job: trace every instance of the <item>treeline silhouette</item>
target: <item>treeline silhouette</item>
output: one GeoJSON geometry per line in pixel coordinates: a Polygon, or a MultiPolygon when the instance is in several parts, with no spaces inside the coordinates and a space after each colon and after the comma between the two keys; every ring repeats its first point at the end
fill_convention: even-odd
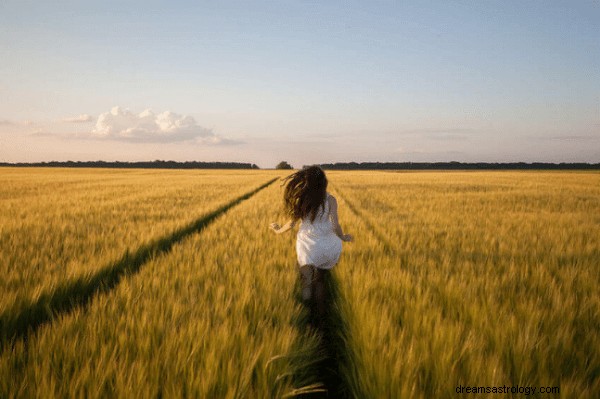
{"type": "Polygon", "coordinates": [[[57,161],[28,163],[0,163],[0,166],[33,167],[70,167],[93,168],[133,168],[166,169],[260,169],[256,164],[232,162],[207,162],[189,161],[183,162],[157,160],[153,161],[129,162],[114,161],[116,162],[96,161],[69,161],[61,162],[57,161]]]}
{"type": "Polygon", "coordinates": [[[540,170],[600,170],[600,163],[590,164],[592,163],[532,163],[518,162],[510,163],[464,163],[453,161],[451,162],[363,162],[362,163],[350,162],[327,164],[320,165],[323,169],[336,170],[529,170],[533,169],[540,170]]]}

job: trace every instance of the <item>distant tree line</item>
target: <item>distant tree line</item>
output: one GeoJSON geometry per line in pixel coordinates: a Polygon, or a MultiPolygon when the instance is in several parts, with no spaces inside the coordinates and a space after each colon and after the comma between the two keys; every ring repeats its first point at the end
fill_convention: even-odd
{"type": "Polygon", "coordinates": [[[436,162],[432,163],[426,162],[422,163],[414,162],[364,162],[360,163],[352,162],[328,164],[321,164],[322,169],[335,170],[526,170],[531,169],[554,170],[600,170],[600,163],[593,164],[589,163],[526,163],[522,162],[506,163],[463,163],[454,161],[452,162],[436,162]]]}
{"type": "Polygon", "coordinates": [[[232,162],[207,162],[189,161],[183,162],[156,160],[154,161],[130,162],[125,162],[117,161],[113,162],[97,161],[69,161],[61,162],[57,161],[28,163],[0,163],[0,166],[35,167],[70,167],[93,168],[138,168],[161,169],[260,169],[256,164],[232,162]]]}
{"type": "Polygon", "coordinates": [[[280,169],[289,170],[293,169],[293,168],[289,163],[285,161],[281,161],[276,165],[276,169],[280,169]]]}

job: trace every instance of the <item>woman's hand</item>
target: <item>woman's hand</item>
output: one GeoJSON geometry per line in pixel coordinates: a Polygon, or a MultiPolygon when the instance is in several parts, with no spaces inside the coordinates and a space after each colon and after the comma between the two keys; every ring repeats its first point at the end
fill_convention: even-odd
{"type": "Polygon", "coordinates": [[[285,225],[281,226],[277,223],[270,223],[269,228],[275,232],[277,234],[281,234],[289,230],[294,227],[295,223],[294,221],[290,220],[285,225]]]}
{"type": "Polygon", "coordinates": [[[268,227],[276,233],[279,233],[279,231],[281,227],[278,223],[271,223],[268,227]]]}
{"type": "Polygon", "coordinates": [[[351,242],[355,239],[354,238],[352,235],[348,234],[344,234],[342,237],[342,241],[347,242],[351,242]]]}

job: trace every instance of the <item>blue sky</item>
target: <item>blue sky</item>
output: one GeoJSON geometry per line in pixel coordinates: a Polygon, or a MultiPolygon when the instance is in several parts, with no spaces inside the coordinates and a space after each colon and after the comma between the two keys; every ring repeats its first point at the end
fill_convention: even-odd
{"type": "Polygon", "coordinates": [[[600,1],[441,1],[399,2],[271,1],[218,2],[2,1],[0,11],[0,161],[89,160],[145,160],[156,159],[245,161],[269,168],[284,158],[294,165],[346,161],[490,161],[600,162],[600,1]]]}

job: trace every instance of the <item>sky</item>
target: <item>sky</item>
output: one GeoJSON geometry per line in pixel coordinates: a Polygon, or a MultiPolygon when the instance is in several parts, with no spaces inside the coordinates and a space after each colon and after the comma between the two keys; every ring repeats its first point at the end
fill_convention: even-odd
{"type": "Polygon", "coordinates": [[[0,162],[152,160],[251,162],[268,169],[284,159],[296,167],[315,163],[383,161],[404,162],[600,162],[600,0],[540,1],[197,1],[0,1],[0,162]]]}

